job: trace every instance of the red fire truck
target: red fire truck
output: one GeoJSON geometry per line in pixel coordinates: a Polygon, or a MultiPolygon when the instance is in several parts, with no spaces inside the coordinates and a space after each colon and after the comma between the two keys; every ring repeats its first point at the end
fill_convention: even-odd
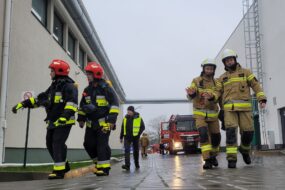
{"type": "Polygon", "coordinates": [[[199,133],[196,128],[194,118],[190,115],[172,115],[169,120],[168,122],[161,122],[161,128],[160,133],[161,143],[164,144],[165,149],[169,151],[170,154],[175,154],[180,151],[184,151],[186,153],[194,152],[198,152],[200,151],[199,146],[199,133]]]}

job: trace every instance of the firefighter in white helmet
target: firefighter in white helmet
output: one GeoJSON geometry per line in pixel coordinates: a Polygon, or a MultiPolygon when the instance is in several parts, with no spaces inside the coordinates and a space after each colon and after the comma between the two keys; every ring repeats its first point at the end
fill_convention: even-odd
{"type": "Polygon", "coordinates": [[[237,148],[237,129],[239,126],[241,137],[241,142],[239,150],[243,157],[244,162],[247,164],[251,164],[250,151],[250,145],[253,138],[254,132],[253,122],[252,117],[252,107],[251,102],[252,96],[250,92],[250,88],[253,90],[261,108],[264,108],[266,104],[266,97],[258,81],[254,75],[250,70],[242,68],[240,64],[237,61],[237,55],[235,51],[229,49],[225,49],[222,55],[222,61],[225,67],[226,72],[219,77],[217,85],[218,89],[215,94],[216,98],[221,96],[221,100],[224,112],[224,117],[226,132],[226,149],[228,164],[228,168],[236,168],[238,146],[237,148]]]}
{"type": "Polygon", "coordinates": [[[219,109],[217,103],[218,99],[215,99],[214,93],[216,89],[216,82],[217,82],[214,78],[216,66],[215,60],[211,59],[205,59],[202,63],[202,72],[200,76],[196,78],[194,78],[190,86],[186,90],[188,99],[193,100],[193,110],[196,126],[200,134],[200,141],[202,156],[205,162],[203,166],[204,169],[210,169],[214,166],[218,166],[218,162],[216,158],[219,151],[219,147],[221,138],[220,129],[218,118],[218,113],[219,109]]]}

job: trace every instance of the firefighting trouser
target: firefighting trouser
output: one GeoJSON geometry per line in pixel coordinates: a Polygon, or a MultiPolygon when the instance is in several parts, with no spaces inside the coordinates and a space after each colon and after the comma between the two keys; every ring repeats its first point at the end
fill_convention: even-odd
{"type": "Polygon", "coordinates": [[[237,154],[238,150],[237,143],[237,129],[239,126],[241,137],[241,142],[239,150],[242,153],[248,154],[250,151],[250,145],[253,138],[254,132],[252,113],[251,111],[225,111],[224,120],[225,120],[226,134],[226,146],[227,160],[237,160],[237,154]]]}
{"type": "Polygon", "coordinates": [[[109,144],[109,140],[110,132],[105,133],[103,132],[101,127],[95,128],[86,127],[85,135],[84,140],[84,146],[86,151],[90,157],[94,162],[96,164],[95,167],[99,170],[110,169],[111,167],[110,163],[111,151],[109,144]]]}
{"type": "Polygon", "coordinates": [[[208,120],[204,118],[200,117],[196,118],[195,117],[196,126],[198,129],[200,136],[200,145],[203,159],[206,160],[212,157],[216,157],[218,155],[221,138],[220,129],[220,125],[218,119],[212,120],[208,120]]]}
{"type": "Polygon", "coordinates": [[[53,169],[55,172],[58,171],[64,171],[65,169],[66,159],[67,151],[67,147],[65,143],[69,135],[71,129],[71,125],[67,125],[65,126],[58,126],[57,128],[47,129],[46,140],[46,145],[49,152],[54,162],[54,166],[53,169]]]}
{"type": "Polygon", "coordinates": [[[130,166],[130,151],[132,145],[133,148],[133,153],[134,161],[136,166],[139,166],[139,136],[138,138],[136,137],[131,138],[133,139],[124,138],[125,157],[125,164],[126,166],[130,166]]]}
{"type": "Polygon", "coordinates": [[[141,146],[141,153],[144,157],[147,153],[147,146],[141,146]]]}

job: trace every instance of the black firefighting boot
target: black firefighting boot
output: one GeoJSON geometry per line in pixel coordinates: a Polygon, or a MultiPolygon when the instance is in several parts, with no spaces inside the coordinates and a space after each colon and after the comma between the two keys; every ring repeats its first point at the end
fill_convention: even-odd
{"type": "Polygon", "coordinates": [[[97,169],[96,173],[95,171],[96,176],[109,176],[109,172],[110,168],[99,168],[101,169],[97,169]]]}
{"type": "Polygon", "coordinates": [[[129,171],[130,170],[130,166],[126,165],[122,165],[122,169],[126,169],[124,170],[129,171]]]}
{"type": "Polygon", "coordinates": [[[228,160],[228,168],[236,168],[236,165],[237,161],[235,160],[228,160]]]}
{"type": "Polygon", "coordinates": [[[203,169],[212,169],[212,164],[210,159],[206,159],[204,165],[203,164],[203,169]]]}
{"type": "Polygon", "coordinates": [[[212,165],[216,167],[218,166],[218,161],[215,156],[212,156],[210,159],[212,165]]]}
{"type": "Polygon", "coordinates": [[[250,153],[242,153],[242,155],[244,162],[248,165],[252,164],[251,163],[251,158],[249,154],[250,153]]]}
{"type": "Polygon", "coordinates": [[[69,172],[70,170],[70,165],[68,161],[66,161],[65,166],[65,173],[69,172]]]}
{"type": "Polygon", "coordinates": [[[48,179],[52,180],[53,179],[63,179],[64,178],[65,170],[60,170],[56,171],[54,170],[50,175],[49,173],[48,179]]]}

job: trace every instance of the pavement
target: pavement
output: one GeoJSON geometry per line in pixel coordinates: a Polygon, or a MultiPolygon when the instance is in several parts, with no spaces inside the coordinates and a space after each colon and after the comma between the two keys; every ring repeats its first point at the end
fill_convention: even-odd
{"type": "Polygon", "coordinates": [[[242,157],[239,155],[236,169],[227,169],[226,153],[222,153],[218,156],[219,166],[211,170],[202,170],[203,162],[200,155],[161,155],[157,154],[149,155],[147,159],[140,159],[141,168],[137,171],[132,164],[130,172],[123,171],[121,168],[121,163],[113,164],[110,176],[102,177],[96,177],[93,173],[87,172],[72,178],[60,180],[38,180],[30,181],[4,182],[0,183],[0,189],[6,190],[15,189],[26,189],[53,190],[58,189],[71,190],[112,189],[129,189],[133,190],[138,189],[151,189],[155,190],[168,189],[236,189],[240,190],[263,189],[271,190],[276,189],[285,190],[285,154],[272,154],[266,153],[260,154],[254,153],[252,157],[252,163],[250,166],[243,163],[242,157]]]}

